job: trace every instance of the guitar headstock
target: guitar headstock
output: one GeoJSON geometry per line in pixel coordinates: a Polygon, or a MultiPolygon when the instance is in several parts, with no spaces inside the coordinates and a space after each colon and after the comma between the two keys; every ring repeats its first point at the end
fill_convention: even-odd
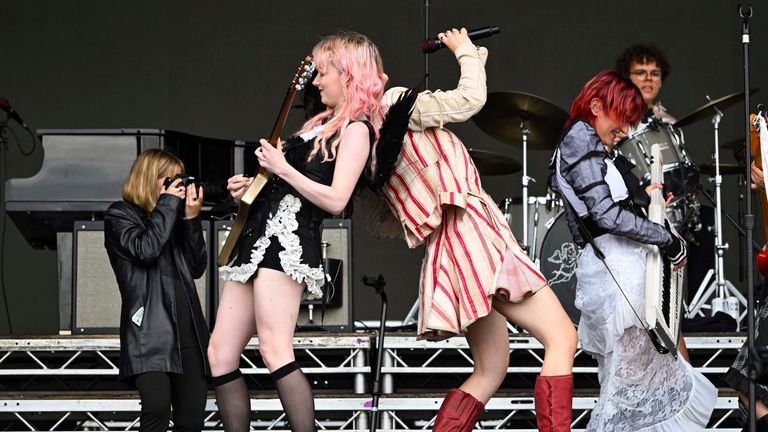
{"type": "Polygon", "coordinates": [[[294,77],[292,82],[292,86],[298,91],[302,90],[311,79],[316,67],[312,55],[308,55],[301,63],[294,77]]]}

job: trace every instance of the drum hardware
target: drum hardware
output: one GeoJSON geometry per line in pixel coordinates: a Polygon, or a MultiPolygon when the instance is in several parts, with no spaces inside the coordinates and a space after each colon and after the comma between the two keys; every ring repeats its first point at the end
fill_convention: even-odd
{"type": "MultiPolygon", "coordinates": [[[[744,173],[744,168],[737,164],[720,164],[720,175],[738,175],[744,173]]],[[[710,176],[715,174],[715,168],[714,164],[703,164],[699,166],[699,168],[702,174],[710,175],[710,176]]]]}
{"type": "Polygon", "coordinates": [[[648,186],[650,182],[652,159],[650,155],[650,149],[653,144],[659,144],[664,162],[663,171],[664,176],[665,192],[671,192],[677,196],[684,196],[693,190],[699,179],[699,170],[690,158],[678,133],[671,124],[653,120],[647,127],[632,133],[616,145],[616,152],[622,155],[635,165],[631,172],[641,181],[641,186],[648,186]]]}
{"type": "Polygon", "coordinates": [[[692,192],[681,197],[678,197],[667,206],[666,211],[667,216],[670,222],[688,242],[694,242],[693,233],[701,230],[702,226],[700,219],[700,210],[701,204],[692,192]]]}
{"type": "MultiPolygon", "coordinates": [[[[746,237],[746,231],[744,227],[732,216],[725,210],[723,208],[722,214],[737,231],[740,237],[746,237]]],[[[716,205],[715,199],[705,190],[701,188],[701,192],[703,196],[707,198],[707,199],[712,205],[716,205]]],[[[753,250],[756,252],[762,250],[762,246],[758,242],[753,239],[752,244],[753,250]]],[[[716,232],[716,228],[708,225],[707,230],[709,231],[716,232]]],[[[743,198],[740,194],[740,199],[744,199],[743,198]]]]}
{"type": "MultiPolygon", "coordinates": [[[[744,99],[744,91],[730,94],[712,101],[709,97],[706,98],[710,101],[675,122],[674,126],[678,128],[691,124],[703,119],[716,116],[720,114],[722,118],[722,110],[731,107],[744,99]]],[[[750,96],[758,92],[760,88],[750,89],[750,96]]]]}
{"type": "Polygon", "coordinates": [[[517,160],[510,157],[490,151],[469,148],[468,152],[472,159],[480,175],[504,175],[513,174],[521,170],[522,166],[517,160]]]}
{"type": "MultiPolygon", "coordinates": [[[[534,178],[528,176],[528,167],[527,154],[529,145],[535,149],[553,149],[556,145],[563,127],[568,118],[568,114],[553,103],[541,97],[521,92],[494,92],[488,94],[486,103],[481,111],[472,118],[479,128],[492,137],[506,144],[515,145],[522,144],[522,196],[524,204],[528,202],[528,185],[534,178]]],[[[522,213],[523,233],[521,247],[532,256],[529,249],[528,228],[528,205],[523,205],[522,213]]]]}
{"type": "Polygon", "coordinates": [[[720,169],[719,123],[724,115],[717,104],[722,102],[727,106],[735,104],[744,93],[727,96],[710,102],[684,118],[685,122],[678,121],[674,125],[689,124],[699,119],[706,113],[714,112],[712,119],[715,149],[714,158],[715,214],[715,268],[708,271],[697,290],[690,304],[686,309],[686,317],[691,318],[701,313],[701,309],[705,308],[705,302],[716,293],[717,297],[712,299],[710,307],[712,315],[720,311],[725,312],[734,317],[738,323],[746,314],[746,299],[724,275],[724,255],[730,246],[723,240],[722,209],[722,198],[721,191],[722,177],[720,169]],[[738,305],[740,301],[745,307],[745,311],[740,314],[738,305]]]}
{"type": "Polygon", "coordinates": [[[522,145],[523,130],[520,126],[521,119],[525,121],[529,137],[526,143],[533,150],[547,150],[554,149],[557,144],[562,129],[568,118],[568,113],[551,102],[538,96],[521,92],[490,92],[484,108],[473,117],[473,121],[487,134],[502,143],[514,146],[522,145]]]}
{"type": "MultiPolygon", "coordinates": [[[[562,211],[563,204],[559,197],[555,194],[551,192],[544,196],[536,196],[528,197],[528,217],[527,232],[530,242],[529,255],[535,264],[539,265],[541,247],[544,237],[562,211]]],[[[519,222],[514,216],[518,211],[517,207],[522,205],[522,199],[518,197],[516,198],[507,198],[498,203],[500,208],[508,225],[517,239],[523,238],[522,228],[519,222]]]]}

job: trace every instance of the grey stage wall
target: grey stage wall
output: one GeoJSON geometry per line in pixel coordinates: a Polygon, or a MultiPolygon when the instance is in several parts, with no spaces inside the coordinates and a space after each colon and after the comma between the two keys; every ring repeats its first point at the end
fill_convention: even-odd
{"type": "MultiPolygon", "coordinates": [[[[254,140],[268,134],[288,81],[298,63],[320,36],[343,28],[368,34],[380,46],[392,84],[408,85],[419,82],[425,59],[417,49],[423,34],[423,0],[352,1],[151,1],[111,2],[85,1],[0,1],[0,6],[0,95],[7,97],[33,128],[106,128],[127,127],[170,128],[206,136],[254,140]]],[[[705,95],[716,97],[742,89],[742,48],[735,1],[486,1],[432,0],[432,32],[455,26],[501,25],[503,33],[483,42],[491,51],[487,69],[489,91],[515,90],[538,94],[567,109],[582,84],[597,71],[610,67],[621,49],[634,41],[654,41],[665,48],[672,63],[672,74],[664,84],[661,100],[678,118],[706,102],[705,95]]],[[[31,250],[10,222],[2,267],[15,334],[54,333],[57,329],[56,252],[31,250]]],[[[402,318],[416,297],[421,250],[407,251],[402,242],[371,240],[356,216],[355,245],[356,318],[371,319],[378,315],[378,301],[358,282],[363,273],[384,273],[390,281],[391,318],[402,318]]],[[[751,53],[753,85],[765,87],[755,100],[768,101],[768,64],[768,3],[756,1],[751,53]]],[[[708,120],[686,127],[686,140],[697,163],[708,162],[713,144],[708,120]]],[[[470,146],[520,157],[520,150],[494,141],[471,123],[452,127],[470,146]]],[[[430,88],[452,88],[458,75],[455,62],[446,51],[432,55],[430,88]]],[[[30,176],[40,167],[42,151],[23,158],[14,145],[7,154],[10,177],[30,176]]],[[[496,199],[520,195],[520,175],[484,179],[485,186],[496,199]]],[[[548,152],[538,151],[530,155],[534,194],[543,194],[548,152]]],[[[728,110],[722,124],[721,140],[733,139],[743,132],[740,107],[728,110]]],[[[725,233],[733,249],[728,255],[727,277],[743,288],[738,275],[735,231],[729,228],[725,233]]],[[[738,192],[734,177],[727,177],[724,186],[727,208],[735,212],[738,192]]],[[[0,334],[8,332],[5,318],[0,320],[0,334]]],[[[726,152],[723,160],[730,163],[733,158],[726,152]]]]}

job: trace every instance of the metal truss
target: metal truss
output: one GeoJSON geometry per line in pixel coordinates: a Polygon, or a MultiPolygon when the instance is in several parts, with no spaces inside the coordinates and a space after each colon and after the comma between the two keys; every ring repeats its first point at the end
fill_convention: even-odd
{"type": "MultiPolygon", "coordinates": [[[[0,399],[1,413],[13,415],[25,430],[137,430],[140,407],[136,394],[130,398],[90,399],[69,395],[72,399],[54,399],[40,395],[36,398],[0,399]]],[[[430,430],[443,396],[431,395],[413,395],[406,397],[388,395],[380,399],[379,409],[382,419],[379,430],[430,430]]],[[[363,430],[368,428],[368,415],[370,411],[370,397],[330,397],[326,395],[315,399],[318,430],[363,430]]],[[[500,396],[492,399],[486,406],[486,411],[476,426],[476,430],[535,430],[535,415],[533,398],[500,396]]],[[[288,427],[278,398],[251,399],[252,421],[251,426],[253,430],[283,430],[288,427]]],[[[737,407],[736,395],[719,397],[709,430],[728,430],[721,427],[737,407]]],[[[598,398],[594,396],[575,396],[573,403],[573,430],[581,430],[586,424],[588,415],[598,398]]],[[[214,400],[209,399],[206,408],[206,430],[221,429],[214,400]]]]}
{"type": "MultiPolygon", "coordinates": [[[[50,338],[0,339],[0,429],[23,430],[134,430],[138,427],[139,402],[137,394],[126,386],[117,387],[119,340],[115,337],[58,337],[50,338]],[[88,380],[89,387],[77,389],[75,383],[88,380]],[[67,384],[55,387],[54,382],[67,384]]],[[[463,381],[472,370],[472,361],[465,338],[454,338],[440,342],[417,341],[412,334],[390,333],[385,337],[385,354],[382,365],[384,395],[380,401],[380,430],[429,430],[446,389],[463,381]]],[[[317,427],[321,430],[367,430],[371,399],[367,396],[373,333],[349,333],[345,334],[298,334],[294,340],[298,360],[316,392],[317,427]]],[[[531,386],[543,362],[543,347],[531,337],[517,334],[509,336],[510,365],[507,378],[499,394],[487,404],[486,411],[476,428],[482,430],[535,430],[535,415],[531,386]]],[[[258,353],[258,338],[253,338],[242,355],[241,368],[251,386],[252,430],[285,430],[287,426],[279,400],[266,383],[271,381],[258,353]]],[[[715,381],[726,371],[746,338],[742,335],[718,335],[687,336],[686,341],[694,367],[715,381]]],[[[585,352],[577,351],[574,372],[577,390],[574,400],[573,431],[582,431],[597,400],[598,389],[595,363],[585,352]]],[[[709,426],[711,430],[740,430],[736,423],[738,403],[735,393],[721,389],[716,409],[709,426]]],[[[214,399],[211,393],[206,408],[206,430],[221,429],[214,399]]]]}

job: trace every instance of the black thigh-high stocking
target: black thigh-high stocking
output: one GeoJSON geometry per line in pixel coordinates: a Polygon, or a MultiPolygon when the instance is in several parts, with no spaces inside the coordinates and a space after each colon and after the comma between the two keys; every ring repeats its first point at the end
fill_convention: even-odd
{"type": "Polygon", "coordinates": [[[313,394],[308,380],[301,370],[295,361],[282,366],[271,374],[272,378],[276,385],[281,402],[293,432],[310,432],[315,430],[315,412],[313,394]]]}
{"type": "Polygon", "coordinates": [[[213,382],[215,390],[220,419],[222,420],[224,428],[227,432],[245,432],[250,430],[250,400],[246,383],[239,369],[236,370],[227,374],[213,378],[213,382]]]}

